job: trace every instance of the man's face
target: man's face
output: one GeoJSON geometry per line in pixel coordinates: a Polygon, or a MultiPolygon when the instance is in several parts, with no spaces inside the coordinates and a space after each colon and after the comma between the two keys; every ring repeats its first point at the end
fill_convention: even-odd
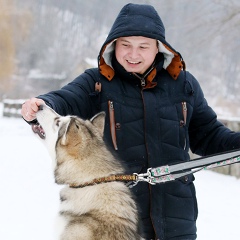
{"type": "Polygon", "coordinates": [[[116,43],[115,52],[117,61],[124,67],[127,72],[133,72],[137,73],[142,74],[151,66],[154,60],[157,53],[158,53],[157,40],[145,37],[139,36],[133,36],[129,37],[121,37],[117,39],[116,43]]]}

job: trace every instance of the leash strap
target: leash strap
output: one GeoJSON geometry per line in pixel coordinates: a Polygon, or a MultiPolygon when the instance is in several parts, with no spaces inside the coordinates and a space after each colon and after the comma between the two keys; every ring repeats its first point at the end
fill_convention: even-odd
{"type": "Polygon", "coordinates": [[[234,152],[229,152],[212,156],[200,158],[177,164],[161,166],[156,168],[149,168],[146,173],[140,174],[136,174],[136,179],[131,187],[135,186],[138,182],[143,181],[147,182],[150,184],[154,185],[158,183],[162,183],[172,181],[187,175],[192,174],[201,170],[205,170],[209,169],[228,165],[240,162],[240,151],[232,151],[234,152]]]}
{"type": "Polygon", "coordinates": [[[207,157],[199,158],[185,162],[177,164],[161,166],[156,168],[149,168],[146,173],[139,174],[135,173],[131,175],[111,175],[107,177],[97,178],[91,181],[92,182],[87,182],[83,184],[70,184],[69,187],[74,188],[82,188],[87,186],[91,186],[97,184],[115,181],[127,182],[128,187],[132,188],[140,182],[146,182],[152,185],[173,181],[187,175],[192,174],[201,170],[205,170],[209,169],[228,165],[240,162],[240,151],[236,151],[232,152],[229,152],[222,154],[207,157]]]}
{"type": "Polygon", "coordinates": [[[107,177],[105,177],[97,178],[90,182],[87,182],[83,184],[70,184],[69,187],[74,188],[82,188],[88,186],[96,185],[97,184],[111,182],[116,181],[127,182],[131,181],[135,182],[136,180],[136,175],[134,174],[132,175],[111,175],[107,177]]]}

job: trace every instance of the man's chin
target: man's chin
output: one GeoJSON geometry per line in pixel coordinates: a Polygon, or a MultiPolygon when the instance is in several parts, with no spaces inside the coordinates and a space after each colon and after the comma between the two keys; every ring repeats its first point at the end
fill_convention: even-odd
{"type": "Polygon", "coordinates": [[[136,66],[137,67],[128,67],[124,69],[128,72],[133,72],[139,74],[141,74],[145,72],[141,70],[143,69],[140,69],[140,68],[136,66]]]}

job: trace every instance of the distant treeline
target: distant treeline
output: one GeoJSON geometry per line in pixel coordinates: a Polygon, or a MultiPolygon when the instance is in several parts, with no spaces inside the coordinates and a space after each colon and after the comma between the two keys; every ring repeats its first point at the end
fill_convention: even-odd
{"type": "MultiPolygon", "coordinates": [[[[70,80],[86,68],[91,67],[84,59],[97,59],[98,52],[119,10],[130,1],[94,0],[87,1],[81,0],[43,0],[39,1],[25,0],[0,0],[0,99],[4,96],[10,97],[19,92],[19,79],[21,79],[21,85],[33,70],[46,74],[58,74],[66,76],[66,80],[70,80]]],[[[166,37],[169,43],[182,54],[188,67],[201,83],[206,95],[211,97],[217,95],[223,98],[238,97],[240,70],[239,46],[240,26],[240,4],[238,0],[227,1],[223,0],[210,1],[206,0],[197,0],[193,1],[185,0],[148,0],[143,1],[139,0],[131,2],[152,4],[158,11],[166,27],[166,37]]],[[[49,81],[49,89],[51,89],[51,81],[49,81]]],[[[24,86],[23,93],[28,86],[24,86]]]]}

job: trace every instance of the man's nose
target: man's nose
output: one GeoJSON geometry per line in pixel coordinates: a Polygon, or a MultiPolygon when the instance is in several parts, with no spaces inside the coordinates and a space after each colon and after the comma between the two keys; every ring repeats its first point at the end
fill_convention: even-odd
{"type": "Polygon", "coordinates": [[[134,58],[138,57],[139,53],[138,49],[136,48],[131,48],[129,54],[132,58],[134,58]]]}

